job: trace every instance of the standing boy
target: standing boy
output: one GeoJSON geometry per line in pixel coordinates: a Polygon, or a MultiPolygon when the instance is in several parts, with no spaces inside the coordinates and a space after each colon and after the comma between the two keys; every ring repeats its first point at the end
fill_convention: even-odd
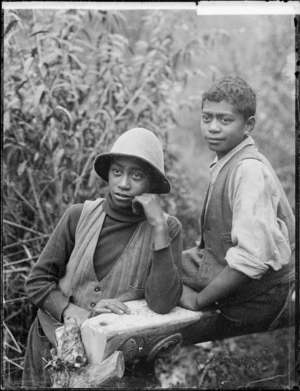
{"type": "MultiPolygon", "coordinates": [[[[184,286],[179,305],[194,310],[200,310],[208,308],[218,309],[221,314],[214,326],[216,333],[227,330],[239,330],[259,324],[271,329],[286,307],[293,288],[294,274],[294,259],[295,223],[293,213],[276,174],[265,157],[258,152],[253,140],[249,135],[255,124],[256,98],[254,91],[244,80],[238,77],[224,77],[211,85],[203,95],[202,107],[201,130],[209,149],[217,153],[210,169],[211,180],[201,218],[201,245],[184,252],[182,261],[184,286]]],[[[188,332],[195,344],[197,330],[193,329],[188,332]]]]}
{"type": "Polygon", "coordinates": [[[182,292],[182,285],[180,275],[182,246],[181,239],[181,225],[176,218],[166,215],[161,208],[158,194],[170,192],[170,183],[164,173],[164,161],[162,147],[157,137],[151,131],[141,128],[134,128],[121,135],[110,152],[101,154],[95,158],[94,167],[98,175],[109,183],[109,191],[106,198],[74,205],[68,209],[58,224],[28,278],[25,287],[30,300],[39,308],[37,317],[30,330],[26,352],[23,379],[23,387],[45,387],[50,385],[49,375],[45,367],[51,347],[55,344],[55,329],[63,323],[65,318],[73,317],[79,325],[90,316],[102,313],[113,312],[118,314],[129,313],[129,309],[123,302],[144,298],[152,310],[159,313],[167,313],[177,304],[182,292]]]}

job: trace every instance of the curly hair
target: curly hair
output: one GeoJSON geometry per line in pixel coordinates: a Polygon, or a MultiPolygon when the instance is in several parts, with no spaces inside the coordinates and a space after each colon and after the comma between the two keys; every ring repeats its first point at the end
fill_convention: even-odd
{"type": "Polygon", "coordinates": [[[218,102],[224,100],[237,107],[239,113],[243,115],[244,119],[246,120],[250,117],[255,115],[256,109],[256,95],[255,93],[248,83],[241,78],[237,76],[226,76],[216,81],[208,87],[208,88],[202,95],[202,109],[205,101],[206,100],[218,102]]]}

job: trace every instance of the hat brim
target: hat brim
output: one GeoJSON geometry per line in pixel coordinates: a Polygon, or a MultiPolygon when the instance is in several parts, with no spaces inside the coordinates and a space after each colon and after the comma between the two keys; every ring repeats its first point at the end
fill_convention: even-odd
{"type": "Polygon", "coordinates": [[[109,152],[107,153],[103,153],[96,156],[94,163],[94,168],[97,174],[104,180],[108,183],[108,176],[109,170],[111,163],[112,158],[117,157],[128,157],[139,160],[143,161],[145,164],[151,168],[151,179],[153,182],[152,192],[158,194],[165,194],[171,192],[171,186],[170,182],[166,176],[150,163],[145,159],[133,155],[117,153],[109,152]]]}

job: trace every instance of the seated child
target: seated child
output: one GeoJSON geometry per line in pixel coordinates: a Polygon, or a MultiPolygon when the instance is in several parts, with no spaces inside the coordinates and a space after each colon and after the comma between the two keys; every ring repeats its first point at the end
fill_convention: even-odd
{"type": "MultiPolygon", "coordinates": [[[[201,218],[201,244],[184,252],[182,261],[184,286],[180,305],[191,310],[216,309],[221,313],[215,333],[224,330],[240,329],[259,324],[267,328],[272,329],[285,308],[293,290],[295,271],[294,260],[295,222],[293,213],[278,178],[267,159],[259,152],[249,134],[255,125],[256,97],[251,87],[241,78],[227,76],[213,83],[203,95],[202,107],[201,130],[209,149],[216,153],[216,157],[210,167],[211,180],[201,218]]],[[[196,330],[189,329],[190,336],[197,342],[196,330]]]]}
{"type": "Polygon", "coordinates": [[[55,344],[55,329],[63,323],[65,318],[73,317],[78,325],[91,316],[103,313],[113,312],[118,314],[131,313],[124,302],[144,298],[152,310],[159,313],[167,313],[177,304],[182,292],[181,271],[181,256],[182,250],[181,225],[177,219],[164,213],[161,206],[158,194],[170,192],[170,183],[164,173],[164,160],[162,147],[157,137],[151,131],[141,128],[134,128],[126,132],[118,138],[110,152],[97,155],[93,166],[98,175],[108,182],[109,190],[106,198],[74,205],[69,208],[62,217],[26,281],[25,287],[29,298],[39,308],[38,314],[30,329],[26,351],[23,378],[23,387],[45,387],[51,385],[46,365],[51,347],[55,344]]]}

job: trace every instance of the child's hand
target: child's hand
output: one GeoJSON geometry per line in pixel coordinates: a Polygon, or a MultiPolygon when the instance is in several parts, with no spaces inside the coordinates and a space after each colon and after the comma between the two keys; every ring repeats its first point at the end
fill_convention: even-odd
{"type": "Polygon", "coordinates": [[[125,314],[130,314],[130,311],[128,307],[123,302],[118,299],[103,299],[98,302],[92,312],[92,316],[95,316],[104,313],[111,313],[122,314],[127,313],[125,314]]]}
{"type": "Polygon", "coordinates": [[[79,327],[85,320],[89,318],[90,312],[72,303],[69,303],[69,304],[66,308],[63,313],[63,317],[64,319],[69,318],[73,318],[76,322],[79,327]]]}
{"type": "Polygon", "coordinates": [[[169,236],[168,225],[166,219],[165,219],[163,210],[161,206],[158,194],[144,193],[142,195],[136,196],[132,202],[133,206],[138,203],[142,205],[145,214],[149,223],[153,228],[152,238],[153,242],[154,249],[157,250],[163,249],[169,245],[169,236]]]}
{"type": "Polygon", "coordinates": [[[132,204],[132,208],[134,216],[135,215],[140,215],[144,213],[144,210],[142,204],[135,200],[135,202],[133,199],[132,204]]]}
{"type": "Polygon", "coordinates": [[[197,299],[197,292],[190,288],[184,285],[183,286],[183,290],[182,295],[179,301],[179,306],[191,310],[196,311],[198,310],[197,299]]]}
{"type": "Polygon", "coordinates": [[[138,212],[142,205],[142,207],[149,223],[152,227],[163,226],[166,224],[162,207],[161,206],[159,196],[156,194],[148,193],[144,193],[140,195],[135,197],[132,202],[133,210],[138,212]]]}

